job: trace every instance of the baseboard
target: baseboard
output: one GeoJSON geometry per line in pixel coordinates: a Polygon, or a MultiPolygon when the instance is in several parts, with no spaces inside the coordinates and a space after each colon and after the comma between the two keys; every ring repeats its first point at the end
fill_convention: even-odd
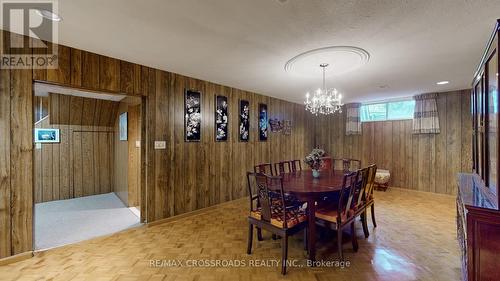
{"type": "Polygon", "coordinates": [[[188,217],[195,216],[224,206],[236,203],[240,201],[248,200],[248,196],[230,201],[225,202],[215,205],[204,208],[189,212],[162,219],[157,220],[147,223],[146,226],[149,227],[172,222],[188,217]]]}
{"type": "Polygon", "coordinates": [[[13,256],[7,257],[0,259],[0,266],[2,266],[17,262],[25,260],[30,258],[33,257],[33,251],[28,251],[30,252],[27,252],[19,254],[13,256]]]}
{"type": "MultiPolygon", "coordinates": [[[[420,190],[411,189],[400,187],[388,186],[390,187],[386,190],[389,191],[389,189],[393,189],[397,190],[406,191],[412,192],[429,194],[446,197],[451,197],[456,198],[456,195],[440,193],[430,191],[426,191],[420,190]]],[[[385,191],[381,191],[379,192],[383,192],[385,191]]]]}

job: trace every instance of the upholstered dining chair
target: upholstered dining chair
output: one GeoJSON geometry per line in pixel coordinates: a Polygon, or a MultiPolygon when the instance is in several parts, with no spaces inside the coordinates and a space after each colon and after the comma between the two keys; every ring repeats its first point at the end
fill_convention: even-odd
{"type": "Polygon", "coordinates": [[[342,171],[345,173],[349,171],[349,162],[344,158],[333,158],[333,170],[336,171],[342,171]]]}
{"type": "Polygon", "coordinates": [[[322,163],[320,169],[320,171],[326,171],[331,172],[333,168],[333,164],[332,159],[331,157],[322,157],[321,159],[322,163]]]}
{"type": "Polygon", "coordinates": [[[302,170],[301,161],[302,160],[291,160],[290,163],[291,167],[291,171],[294,172],[296,172],[302,170]]]}
{"type": "Polygon", "coordinates": [[[257,188],[256,192],[257,199],[260,203],[259,208],[253,205],[248,217],[249,227],[248,237],[247,254],[251,254],[253,241],[253,227],[261,228],[281,237],[282,257],[282,265],[281,274],[286,275],[286,264],[288,252],[288,237],[293,235],[302,230],[307,228],[307,217],[306,210],[300,207],[293,205],[288,205],[285,199],[285,195],[283,187],[282,177],[271,176],[261,173],[254,173],[248,172],[247,177],[250,183],[254,177],[257,188]],[[279,197],[273,197],[270,182],[279,182],[280,189],[279,193],[279,197]]]}
{"type": "MultiPolygon", "coordinates": [[[[247,172],[247,184],[249,197],[249,207],[250,212],[256,209],[260,208],[260,203],[259,198],[257,194],[257,186],[256,182],[255,177],[250,177],[248,174],[252,174],[251,172],[247,172]]],[[[257,226],[257,237],[258,241],[262,241],[263,240],[261,228],[257,226]]]]}
{"type": "Polygon", "coordinates": [[[281,175],[283,174],[292,172],[291,167],[290,161],[281,161],[277,163],[275,163],[275,175],[281,175]]]}
{"type": "Polygon", "coordinates": [[[364,187],[364,189],[362,193],[362,197],[358,199],[358,205],[360,210],[363,210],[363,215],[361,216],[363,224],[363,228],[365,237],[369,237],[369,233],[367,223],[367,211],[370,207],[372,222],[374,227],[377,227],[375,216],[374,203],[375,205],[373,193],[375,182],[375,178],[377,167],[374,163],[367,168],[366,177],[364,187]]]}
{"type": "Polygon", "coordinates": [[[262,173],[270,175],[274,175],[273,167],[271,163],[263,163],[254,166],[254,172],[257,173],[262,173]]]}
{"type": "Polygon", "coordinates": [[[350,158],[346,158],[343,160],[347,161],[349,170],[351,171],[355,171],[361,169],[361,160],[350,158]]]}
{"type": "Polygon", "coordinates": [[[355,223],[356,213],[355,202],[357,202],[356,196],[360,196],[362,185],[360,179],[360,171],[344,174],[342,188],[339,196],[338,203],[334,203],[329,206],[322,207],[316,211],[315,215],[317,224],[324,227],[329,227],[337,233],[337,241],[339,257],[342,261],[343,258],[342,239],[344,228],[349,227],[351,232],[352,244],[354,251],[358,251],[358,244],[355,232],[355,223]]]}

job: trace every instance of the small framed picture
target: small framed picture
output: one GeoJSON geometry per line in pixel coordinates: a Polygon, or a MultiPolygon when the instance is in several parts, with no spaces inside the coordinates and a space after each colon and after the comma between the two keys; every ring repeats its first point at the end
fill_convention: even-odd
{"type": "Polygon", "coordinates": [[[120,114],[119,119],[119,137],[120,141],[127,141],[128,137],[128,117],[127,112],[124,112],[120,114]]]}
{"type": "Polygon", "coordinates": [[[35,138],[35,143],[60,143],[60,130],[58,129],[53,129],[35,128],[35,133],[34,140],[35,138]]]}
{"type": "Polygon", "coordinates": [[[250,106],[248,101],[244,100],[240,100],[239,105],[239,140],[242,142],[247,142],[249,141],[250,119],[250,106]]]}
{"type": "Polygon", "coordinates": [[[258,105],[259,113],[259,140],[262,141],[267,141],[268,137],[268,116],[267,105],[265,104],[260,104],[258,105]]]}
{"type": "Polygon", "coordinates": [[[228,102],[227,97],[223,96],[216,95],[215,114],[215,139],[217,142],[226,141],[228,140],[229,129],[228,122],[228,102]]]}
{"type": "Polygon", "coordinates": [[[185,117],[184,121],[185,139],[186,142],[197,142],[201,140],[201,124],[202,120],[201,109],[201,92],[193,90],[185,89],[184,111],[185,117]]]}

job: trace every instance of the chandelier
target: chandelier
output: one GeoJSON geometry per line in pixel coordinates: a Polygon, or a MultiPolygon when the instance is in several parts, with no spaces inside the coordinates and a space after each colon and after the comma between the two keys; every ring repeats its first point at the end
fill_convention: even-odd
{"type": "Polygon", "coordinates": [[[342,101],[341,103],[342,95],[334,88],[326,89],[326,83],[325,76],[326,68],[329,64],[324,63],[319,65],[321,66],[323,73],[323,88],[316,91],[311,98],[309,91],[306,95],[305,108],[313,114],[318,115],[318,113],[326,115],[331,114],[338,112],[342,112],[342,101]]]}

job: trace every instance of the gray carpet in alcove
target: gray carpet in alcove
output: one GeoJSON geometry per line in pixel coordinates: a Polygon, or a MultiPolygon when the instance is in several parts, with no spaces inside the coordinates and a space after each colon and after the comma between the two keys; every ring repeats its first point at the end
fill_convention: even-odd
{"type": "Polygon", "coordinates": [[[140,220],[130,209],[125,206],[115,193],[110,193],[106,194],[98,195],[65,200],[61,200],[35,204],[35,250],[51,248],[81,241],[100,236],[109,234],[132,227],[140,225],[140,220]]]}

